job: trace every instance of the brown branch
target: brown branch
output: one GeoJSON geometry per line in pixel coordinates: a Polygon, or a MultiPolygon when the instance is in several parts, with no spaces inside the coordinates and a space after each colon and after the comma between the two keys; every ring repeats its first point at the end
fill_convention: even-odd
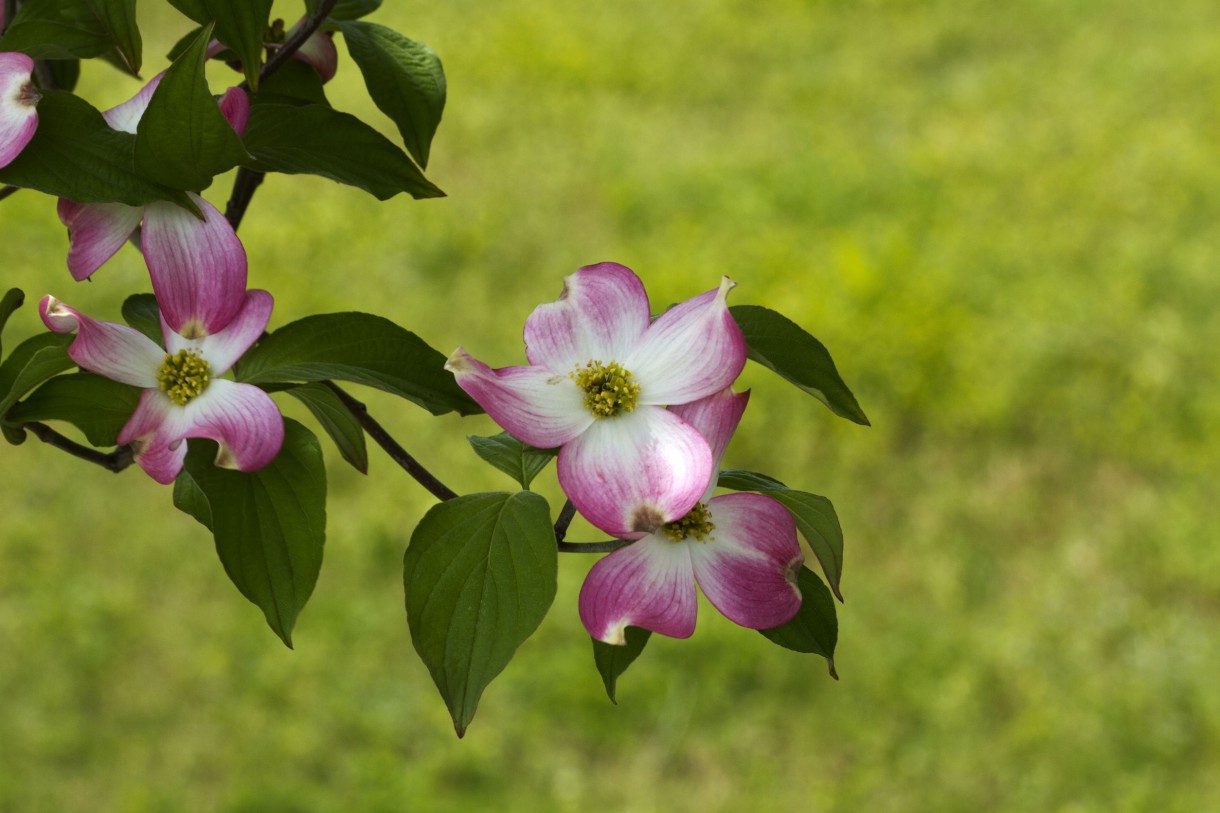
{"type": "Polygon", "coordinates": [[[18,425],[23,429],[27,430],[41,441],[79,458],[98,465],[112,472],[121,472],[133,463],[134,454],[130,445],[119,446],[113,452],[104,453],[75,442],[40,422],[34,421],[18,425]]]}
{"type": "Polygon", "coordinates": [[[632,540],[613,539],[599,542],[579,543],[574,543],[561,541],[557,542],[559,552],[569,553],[608,553],[633,544],[632,540]]]}
{"type": "MultiPolygon", "coordinates": [[[[321,26],[336,4],[337,0],[322,0],[313,13],[307,16],[293,33],[264,64],[259,71],[259,79],[260,83],[281,67],[321,26]]],[[[242,89],[249,90],[248,85],[243,82],[242,89]]]]}

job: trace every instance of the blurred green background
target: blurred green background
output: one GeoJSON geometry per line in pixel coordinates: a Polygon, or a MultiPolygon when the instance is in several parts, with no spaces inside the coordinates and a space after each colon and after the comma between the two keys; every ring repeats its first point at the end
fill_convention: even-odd
{"type": "MultiPolygon", "coordinates": [[[[277,295],[273,327],[316,311],[365,310],[399,320],[446,353],[459,343],[496,366],[522,362],[521,323],[578,265],[614,259],[639,271],[659,308],[734,277],[733,301],[779,308],[826,343],[875,426],[855,427],[751,364],[742,381],[756,392],[727,464],[760,470],[835,501],[847,539],[837,683],[818,658],[783,651],[702,607],[697,635],[685,642],[657,638],[619,683],[619,707],[606,700],[574,605],[589,558],[564,556],[559,594],[549,618],[490,689],[462,742],[408,640],[401,596],[401,552],[430,499],[377,449],[368,479],[347,468],[331,448],[327,562],[288,652],[224,577],[206,531],[170,506],[170,493],[133,469],[119,478],[34,442],[2,450],[0,532],[0,811],[582,811],[1220,811],[1220,619],[1218,307],[1220,5],[1185,0],[1163,7],[1134,0],[651,2],[388,3],[375,19],[431,44],[443,58],[451,91],[428,173],[451,197],[379,204],[356,190],[312,178],[272,177],[259,192],[243,227],[252,283],[277,295]]],[[[56,295],[96,317],[116,319],[122,296],[148,287],[140,256],[127,248],[88,284],[73,284],[62,265],[66,242],[50,199],[25,191],[3,202],[4,284],[56,295]]],[[[392,397],[360,390],[375,414],[446,481],[465,491],[510,488],[509,480],[477,462],[462,436],[496,431],[486,418],[436,420],[392,397]]],[[[144,3],[147,74],[187,25],[156,3],[144,3]]],[[[80,91],[101,109],[131,96],[139,83],[90,64],[80,91]]],[[[328,88],[335,106],[375,118],[342,45],[340,75],[328,88]]],[[[28,305],[10,326],[10,340],[42,329],[28,305]]],[[[221,178],[208,197],[223,205],[229,185],[221,178]]],[[[291,23],[298,4],[276,5],[291,23]]]]}

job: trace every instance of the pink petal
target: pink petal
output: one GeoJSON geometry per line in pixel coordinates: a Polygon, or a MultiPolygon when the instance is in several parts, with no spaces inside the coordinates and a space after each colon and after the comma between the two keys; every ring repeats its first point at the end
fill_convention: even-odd
{"type": "MultiPolygon", "coordinates": [[[[331,36],[319,30],[309,37],[293,55],[293,58],[310,65],[319,75],[323,83],[330,81],[337,71],[338,56],[336,47],[331,36]]],[[[292,36],[291,30],[287,36],[292,36]]]]}
{"type": "Polygon", "coordinates": [[[245,91],[239,87],[230,87],[219,102],[220,110],[239,137],[243,135],[250,116],[250,100],[245,91]]]}
{"type": "Polygon", "coordinates": [[[135,411],[121,431],[117,439],[119,444],[132,444],[135,462],[156,481],[162,484],[169,484],[176,478],[183,465],[187,449],[178,430],[178,423],[182,410],[157,388],[144,390],[135,411]]]}
{"type": "Polygon", "coordinates": [[[148,106],[155,91],[164,76],[164,71],[152,78],[135,96],[119,105],[104,112],[103,116],[112,129],[132,134],[136,133],[139,122],[148,106]]]}
{"type": "Polygon", "coordinates": [[[39,97],[30,80],[35,63],[27,54],[3,51],[0,55],[0,167],[6,166],[18,156],[32,138],[38,126],[38,118],[35,105],[39,97]]]}
{"type": "Polygon", "coordinates": [[[52,331],[63,334],[77,330],[76,337],[68,350],[68,355],[81,367],[116,381],[141,387],[157,387],[156,374],[165,357],[164,351],[138,331],[125,325],[93,320],[49,295],[41,300],[39,310],[44,324],[52,331]]]}
{"type": "Polygon", "coordinates": [[[184,437],[213,439],[221,445],[215,465],[245,471],[251,471],[264,467],[274,459],[281,448],[284,436],[283,418],[275,404],[267,393],[255,386],[222,379],[213,379],[203,393],[186,404],[178,431],[184,437]]]}
{"type": "Polygon", "coordinates": [[[220,376],[229,369],[264,332],[269,321],[274,301],[272,295],[263,290],[249,290],[246,295],[243,307],[223,329],[207,336],[199,341],[199,351],[211,367],[213,376],[220,376]]]}
{"type": "Polygon", "coordinates": [[[624,366],[633,373],[642,388],[640,398],[645,403],[674,405],[696,400],[722,390],[733,382],[744,366],[746,358],[746,344],[740,329],[727,309],[725,297],[734,284],[726,277],[719,288],[678,304],[664,313],[650,326],[641,344],[624,366]]]}
{"type": "Polygon", "coordinates": [[[749,493],[733,493],[714,498],[707,506],[715,527],[707,542],[687,540],[695,576],[705,595],[720,612],[739,625],[754,629],[765,629],[781,625],[791,619],[800,607],[801,596],[796,584],[796,574],[804,561],[792,516],[780,503],[765,495],[749,493]]]}
{"type": "Polygon", "coordinates": [[[593,416],[584,405],[584,396],[573,380],[565,375],[555,374],[541,367],[510,367],[494,370],[471,356],[459,347],[447,360],[445,368],[454,373],[456,381],[495,421],[513,436],[526,443],[542,448],[550,448],[570,442],[594,422],[593,416]]]}
{"type": "Polygon", "coordinates": [[[57,207],[59,218],[69,230],[70,247],[67,260],[68,268],[74,279],[79,281],[87,278],[119,250],[139,225],[144,213],[143,207],[137,207],[119,203],[79,204],[60,197],[57,207]]]}
{"type": "Polygon", "coordinates": [[[625,628],[633,625],[676,638],[689,638],[695,627],[697,606],[692,567],[687,544],[676,544],[664,537],[650,536],[600,559],[588,573],[579,595],[579,612],[582,622],[592,637],[610,644],[625,644],[625,628]]]}
{"type": "Polygon", "coordinates": [[[245,302],[247,268],[245,251],[231,225],[217,209],[198,195],[190,193],[191,198],[205,215],[203,222],[188,211],[171,203],[161,201],[148,204],[145,209],[142,243],[154,290],[164,318],[174,331],[189,338],[207,335],[225,328],[245,302]]]}
{"type": "Polygon", "coordinates": [[[529,361],[559,373],[570,373],[576,366],[592,360],[623,363],[639,344],[650,321],[649,302],[641,280],[628,268],[613,262],[584,267],[565,278],[563,290],[558,300],[538,306],[527,320],[524,333],[529,361]]]}
{"type": "Polygon", "coordinates": [[[595,421],[586,431],[561,448],[557,462],[558,481],[568,497],[588,521],[605,532],[621,538],[640,539],[665,523],[681,518],[695,505],[708,486],[712,463],[710,447],[698,431],[667,410],[653,406],[641,406],[633,412],[595,421]]]}
{"type": "Polygon", "coordinates": [[[713,458],[713,471],[708,488],[701,501],[706,501],[714,491],[722,459],[729,442],[739,423],[750,397],[749,391],[734,393],[730,387],[715,394],[689,403],[670,407],[671,411],[696,428],[710,444],[713,458]]]}

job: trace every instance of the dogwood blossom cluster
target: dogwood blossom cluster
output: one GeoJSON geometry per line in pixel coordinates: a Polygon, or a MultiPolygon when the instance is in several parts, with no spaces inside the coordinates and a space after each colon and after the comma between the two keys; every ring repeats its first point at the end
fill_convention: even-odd
{"type": "Polygon", "coordinates": [[[524,335],[529,365],[493,369],[458,347],[446,363],[460,385],[510,434],[534,447],[558,448],[558,482],[575,507],[594,527],[633,543],[598,562],[586,579],[580,598],[580,617],[593,638],[623,645],[626,626],[636,626],[675,637],[689,637],[695,628],[697,582],[714,606],[737,624],[761,630],[790,621],[802,602],[794,577],[804,561],[791,514],[775,500],[755,493],[713,497],[721,459],[749,399],[730,390],[746,360],[746,343],[725,302],[732,281],[672,307],[654,320],[643,284],[630,268],[610,262],[583,268],[566,278],[559,300],[539,306],[526,321],[524,335]]]}

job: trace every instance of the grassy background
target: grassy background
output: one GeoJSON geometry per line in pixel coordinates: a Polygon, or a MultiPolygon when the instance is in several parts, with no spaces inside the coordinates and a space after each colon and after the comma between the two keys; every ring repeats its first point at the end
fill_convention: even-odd
{"type": "MultiPolygon", "coordinates": [[[[1214,353],[1220,339],[1216,243],[1220,9],[1211,0],[1179,0],[1169,12],[1134,0],[808,2],[594,3],[457,1],[391,5],[375,18],[433,45],[445,61],[451,97],[428,171],[450,199],[380,203],[321,179],[273,177],[259,193],[243,228],[253,284],[276,293],[275,326],[318,310],[362,309],[394,318],[446,351],[459,343],[496,365],[521,362],[520,324],[579,265],[613,258],[636,268],[660,305],[712,287],[723,272],[740,282],[732,299],[778,308],[826,342],[875,426],[856,428],[756,368],[743,377],[756,393],[729,459],[834,499],[848,538],[837,684],[819,660],[781,651],[703,608],[696,637],[684,642],[656,639],[620,683],[618,708],[606,702],[574,606],[588,559],[564,556],[554,611],[487,694],[465,741],[455,740],[443,705],[408,642],[401,598],[401,551],[429,499],[377,450],[367,480],[332,453],[326,567],[287,652],[223,576],[205,531],[170,507],[169,493],[135,471],[117,478],[36,443],[5,449],[0,476],[0,811],[384,811],[413,810],[1220,811],[1220,637],[1220,549],[1216,546],[1220,395],[1214,353]]],[[[116,319],[122,295],[148,287],[139,255],[126,249],[87,285],[74,285],[61,266],[66,243],[50,200],[25,192],[3,202],[4,284],[57,295],[95,316],[116,319]]],[[[494,431],[487,418],[433,420],[387,396],[363,392],[375,414],[444,479],[467,491],[509,487],[471,455],[461,436],[494,431]]],[[[137,89],[105,66],[89,66],[81,91],[102,108],[137,89]]],[[[345,54],[329,95],[337,107],[374,116],[345,54]]],[[[184,26],[152,6],[148,72],[184,26]]],[[[41,329],[28,306],[9,337],[41,329]]],[[[223,204],[223,178],[208,195],[223,204]]]]}

